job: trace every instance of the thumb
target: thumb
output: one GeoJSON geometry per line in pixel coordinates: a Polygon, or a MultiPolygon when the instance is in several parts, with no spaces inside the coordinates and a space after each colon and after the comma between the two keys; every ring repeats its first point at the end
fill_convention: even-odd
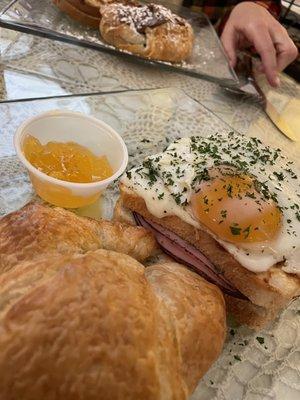
{"type": "Polygon", "coordinates": [[[221,41],[222,43],[227,56],[229,58],[230,66],[235,67],[237,59],[236,51],[237,45],[237,34],[232,26],[228,25],[228,22],[225,27],[221,36],[221,41]]]}

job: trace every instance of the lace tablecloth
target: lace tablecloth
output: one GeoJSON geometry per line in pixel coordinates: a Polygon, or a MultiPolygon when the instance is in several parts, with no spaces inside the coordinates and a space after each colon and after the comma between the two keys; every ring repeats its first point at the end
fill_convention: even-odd
{"type": "Polygon", "coordinates": [[[250,122],[262,114],[261,105],[247,96],[243,97],[231,95],[217,85],[213,83],[176,73],[136,64],[112,55],[51,40],[2,29],[0,45],[2,64],[0,68],[0,81],[2,76],[3,83],[0,87],[0,98],[5,99],[38,98],[48,96],[117,91],[129,89],[151,89],[165,87],[176,87],[181,89],[208,108],[213,110],[227,122],[240,131],[246,132],[250,122]]]}
{"type": "MultiPolygon", "coordinates": [[[[172,138],[204,132],[229,131],[233,128],[242,133],[260,137],[269,143],[286,150],[292,158],[299,158],[300,150],[281,135],[267,118],[258,103],[248,98],[231,95],[216,85],[202,80],[130,63],[115,56],[11,31],[0,29],[0,48],[1,54],[0,77],[0,88],[2,103],[0,107],[0,215],[24,205],[33,195],[27,174],[16,159],[12,145],[12,136],[17,125],[29,116],[50,108],[66,108],[81,111],[103,119],[122,134],[129,149],[131,163],[137,163],[147,154],[152,153],[164,146],[166,137],[172,138]],[[84,94],[96,92],[116,92],[130,89],[140,91],[113,95],[74,97],[75,94],[84,94]],[[55,99],[7,103],[6,100],[53,97],[55,99]],[[151,145],[140,142],[143,137],[152,138],[151,145]],[[173,89],[145,91],[144,90],[168,87],[173,89]],[[71,96],[66,98],[56,96],[71,96]]],[[[229,326],[226,345],[221,357],[205,376],[192,397],[193,400],[300,400],[300,300],[290,305],[270,328],[257,334],[243,327],[229,326]]],[[[105,218],[110,216],[117,187],[112,187],[103,200],[102,209],[105,218]]],[[[295,95],[299,95],[299,89],[293,82],[283,78],[295,95]]],[[[0,0],[0,8],[9,1],[0,0]]]]}
{"type": "MultiPolygon", "coordinates": [[[[0,147],[2,156],[0,166],[0,214],[4,214],[20,207],[32,198],[33,194],[26,172],[16,158],[12,144],[12,136],[17,126],[25,119],[40,112],[52,109],[65,108],[91,114],[107,122],[122,134],[129,150],[131,165],[139,163],[146,155],[162,149],[166,144],[166,139],[172,140],[179,136],[186,136],[196,134],[200,131],[204,131],[208,134],[216,132],[229,132],[232,128],[197,102],[176,88],[157,90],[70,98],[7,103],[0,104],[0,147]],[[150,144],[144,140],[145,138],[150,139],[150,144]]],[[[260,400],[264,399],[295,400],[300,396],[300,300],[293,302],[281,315],[272,327],[257,334],[244,327],[235,328],[231,325],[228,330],[228,336],[225,348],[220,358],[200,383],[192,398],[194,400],[260,400]]],[[[297,156],[297,150],[283,137],[270,136],[266,137],[264,129],[256,130],[257,135],[271,144],[275,142],[287,150],[289,149],[293,158],[297,156]]],[[[109,218],[117,193],[117,186],[113,186],[106,194],[102,202],[103,216],[109,218]]]]}

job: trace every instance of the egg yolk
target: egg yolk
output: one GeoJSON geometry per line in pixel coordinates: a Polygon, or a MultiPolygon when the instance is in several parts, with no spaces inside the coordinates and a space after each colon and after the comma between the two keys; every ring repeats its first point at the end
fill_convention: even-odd
{"type": "Polygon", "coordinates": [[[203,181],[199,187],[199,191],[192,196],[191,201],[191,205],[193,213],[197,219],[220,239],[234,243],[243,242],[248,243],[268,241],[275,237],[279,231],[281,223],[281,212],[272,199],[264,199],[260,193],[255,189],[254,181],[251,177],[244,175],[220,175],[208,181],[203,181]]]}
{"type": "Polygon", "coordinates": [[[28,134],[24,141],[23,148],[24,154],[27,159],[33,166],[49,176],[66,181],[80,183],[89,183],[106,179],[111,176],[113,172],[106,156],[96,156],[87,148],[76,143],[72,142],[63,143],[61,142],[52,142],[42,145],[38,139],[28,134]]]}

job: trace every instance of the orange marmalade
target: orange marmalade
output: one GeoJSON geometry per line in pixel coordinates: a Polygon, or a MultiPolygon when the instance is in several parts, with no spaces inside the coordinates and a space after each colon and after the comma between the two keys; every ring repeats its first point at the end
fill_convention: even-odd
{"type": "Polygon", "coordinates": [[[24,154],[27,160],[36,168],[49,176],[60,180],[77,183],[89,183],[103,180],[110,177],[113,173],[112,169],[106,156],[96,156],[87,148],[74,142],[65,142],[67,143],[53,141],[46,144],[42,145],[38,139],[28,134],[25,139],[23,145],[24,154]]]}

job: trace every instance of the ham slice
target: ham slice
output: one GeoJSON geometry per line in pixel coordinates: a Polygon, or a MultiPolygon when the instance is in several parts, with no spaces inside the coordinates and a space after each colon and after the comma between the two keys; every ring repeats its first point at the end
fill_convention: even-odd
{"type": "Polygon", "coordinates": [[[153,232],[154,236],[156,237],[157,241],[164,251],[179,262],[188,266],[197,272],[197,273],[210,282],[216,285],[225,293],[237,298],[246,299],[246,297],[230,284],[207,257],[203,253],[171,231],[158,224],[143,217],[139,213],[134,213],[134,217],[138,225],[140,225],[153,232]]]}

